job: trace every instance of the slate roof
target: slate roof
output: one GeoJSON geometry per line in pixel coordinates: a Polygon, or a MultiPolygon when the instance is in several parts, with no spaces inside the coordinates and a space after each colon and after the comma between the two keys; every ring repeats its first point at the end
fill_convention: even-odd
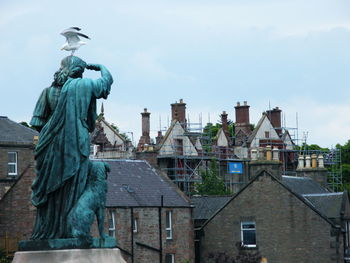
{"type": "Polygon", "coordinates": [[[98,160],[109,163],[111,171],[108,175],[108,188],[106,204],[107,207],[155,207],[161,205],[161,197],[163,194],[163,205],[166,207],[190,207],[190,203],[186,198],[169,179],[161,175],[145,161],[141,160],[98,160]]]}
{"type": "Polygon", "coordinates": [[[208,219],[213,215],[229,201],[232,197],[233,196],[193,196],[192,198],[191,196],[191,201],[194,206],[193,213],[193,217],[195,220],[199,220],[208,219]]]}
{"type": "Polygon", "coordinates": [[[309,194],[324,193],[328,193],[330,192],[326,189],[322,187],[316,182],[313,179],[306,177],[286,176],[282,176],[282,183],[284,184],[288,187],[294,192],[300,195],[309,194]]]}
{"type": "Polygon", "coordinates": [[[32,129],[15,122],[4,116],[0,116],[0,143],[13,144],[33,144],[34,135],[35,136],[39,135],[40,134],[36,131],[32,129]]]}
{"type": "Polygon", "coordinates": [[[311,203],[316,209],[329,218],[339,218],[341,215],[343,200],[343,196],[347,193],[339,192],[337,193],[333,193],[315,194],[303,195],[303,197],[311,203]]]}

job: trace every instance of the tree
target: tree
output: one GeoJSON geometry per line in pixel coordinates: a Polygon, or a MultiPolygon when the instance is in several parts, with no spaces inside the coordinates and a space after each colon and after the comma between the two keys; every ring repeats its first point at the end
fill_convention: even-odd
{"type": "Polygon", "coordinates": [[[129,137],[128,137],[126,133],[122,133],[120,132],[118,127],[114,124],[113,123],[110,125],[116,132],[117,130],[117,132],[121,137],[127,141],[131,141],[129,137]]]}
{"type": "Polygon", "coordinates": [[[228,195],[232,193],[228,190],[226,190],[225,184],[223,179],[218,175],[218,170],[217,163],[216,159],[212,159],[210,162],[210,166],[208,170],[201,171],[202,182],[197,184],[196,185],[196,194],[203,195],[228,195]]]}

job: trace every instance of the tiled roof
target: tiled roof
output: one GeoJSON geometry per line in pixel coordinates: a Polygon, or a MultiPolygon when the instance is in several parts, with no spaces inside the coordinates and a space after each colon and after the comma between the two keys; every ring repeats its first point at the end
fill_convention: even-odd
{"type": "Polygon", "coordinates": [[[343,199],[343,195],[346,193],[340,192],[336,193],[332,193],[316,194],[303,195],[303,197],[309,201],[316,209],[329,218],[338,218],[342,215],[341,214],[343,199]]]}
{"type": "Polygon", "coordinates": [[[111,170],[108,176],[108,190],[106,204],[107,207],[140,207],[142,206],[149,207],[161,206],[161,196],[163,196],[163,205],[167,207],[190,207],[189,201],[184,197],[170,180],[161,175],[145,161],[141,160],[98,160],[106,162],[110,165],[111,170]]]}
{"type": "Polygon", "coordinates": [[[0,116],[0,143],[6,143],[27,144],[32,144],[33,142],[34,136],[36,136],[40,134],[36,131],[20,124],[13,121],[4,116],[0,116]]]}
{"type": "Polygon", "coordinates": [[[316,182],[313,179],[306,177],[286,176],[282,176],[282,183],[286,185],[288,187],[294,192],[300,195],[308,194],[323,193],[328,193],[330,192],[326,189],[322,187],[316,182]]]}
{"type": "Polygon", "coordinates": [[[192,198],[191,196],[191,201],[194,206],[193,215],[194,219],[209,219],[214,213],[225,205],[232,197],[233,196],[193,196],[192,198]]]}

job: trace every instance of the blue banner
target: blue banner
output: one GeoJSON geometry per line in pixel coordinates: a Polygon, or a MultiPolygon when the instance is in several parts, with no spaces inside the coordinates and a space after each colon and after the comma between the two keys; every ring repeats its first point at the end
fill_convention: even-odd
{"type": "Polygon", "coordinates": [[[229,162],[229,173],[234,174],[243,174],[243,163],[241,162],[229,162]]]}

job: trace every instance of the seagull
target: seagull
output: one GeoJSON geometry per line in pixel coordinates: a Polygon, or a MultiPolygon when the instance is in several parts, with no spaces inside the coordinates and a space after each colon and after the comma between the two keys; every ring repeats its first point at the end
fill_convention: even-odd
{"type": "Polygon", "coordinates": [[[67,29],[66,29],[60,33],[65,37],[66,37],[67,42],[62,46],[61,50],[72,51],[71,55],[73,56],[75,51],[81,46],[86,44],[86,42],[81,41],[79,37],[79,36],[83,37],[87,39],[91,39],[88,36],[79,32],[81,29],[78,27],[71,27],[67,29]]]}

